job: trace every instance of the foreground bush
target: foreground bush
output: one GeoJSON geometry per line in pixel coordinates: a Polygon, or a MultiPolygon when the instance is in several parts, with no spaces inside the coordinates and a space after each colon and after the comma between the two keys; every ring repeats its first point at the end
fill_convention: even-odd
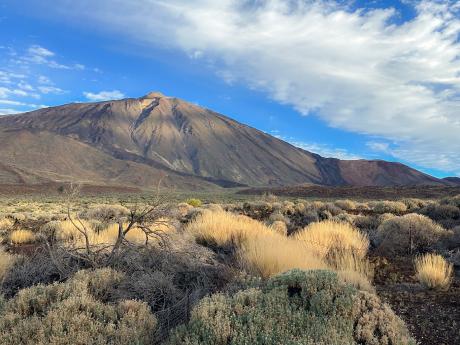
{"type": "Polygon", "coordinates": [[[372,345],[415,344],[410,337],[404,324],[387,306],[382,304],[376,296],[365,293],[359,293],[349,286],[339,282],[336,274],[329,271],[304,271],[294,270],[272,278],[263,287],[244,290],[232,296],[216,294],[201,301],[193,311],[189,325],[180,327],[170,338],[170,345],[186,344],[191,345],[281,344],[298,345],[344,345],[353,344],[372,345]]]}
{"type": "Polygon", "coordinates": [[[149,344],[152,340],[156,324],[156,320],[145,303],[129,300],[121,301],[116,304],[104,303],[111,286],[118,283],[122,277],[120,273],[109,269],[101,269],[93,272],[81,271],[66,283],[57,283],[50,285],[38,285],[21,291],[12,299],[6,302],[0,314],[0,343],[6,345],[43,345],[48,344],[59,345],[76,344],[80,345],[91,344],[149,344]]]}
{"type": "Polygon", "coordinates": [[[438,289],[440,290],[448,288],[450,284],[452,279],[453,265],[448,263],[442,256],[434,254],[427,254],[420,257],[415,260],[415,268],[417,277],[420,282],[421,283],[428,288],[433,289],[438,289]]]}
{"type": "Polygon", "coordinates": [[[443,237],[449,235],[449,232],[425,216],[417,214],[409,214],[404,216],[391,218],[385,221],[378,227],[377,232],[379,248],[384,254],[404,254],[426,250],[443,237]]]}

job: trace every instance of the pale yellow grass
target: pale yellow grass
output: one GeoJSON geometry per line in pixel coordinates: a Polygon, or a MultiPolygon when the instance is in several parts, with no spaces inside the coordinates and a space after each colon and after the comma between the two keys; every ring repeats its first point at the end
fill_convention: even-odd
{"type": "Polygon", "coordinates": [[[284,236],[280,234],[274,233],[269,235],[250,236],[241,246],[238,251],[238,256],[243,264],[248,270],[265,278],[296,268],[306,270],[329,268],[320,257],[315,257],[313,251],[307,249],[303,243],[284,236]]]}
{"type": "Polygon", "coordinates": [[[415,265],[416,275],[418,279],[422,284],[431,289],[448,289],[452,279],[453,265],[447,262],[442,256],[434,254],[426,254],[422,256],[415,259],[415,265]]]}
{"type": "Polygon", "coordinates": [[[357,256],[349,251],[343,251],[341,252],[335,252],[331,253],[328,256],[326,261],[330,267],[337,271],[341,279],[361,290],[365,290],[370,292],[375,291],[370,282],[373,280],[374,272],[374,268],[367,258],[357,256]]]}
{"type": "Polygon", "coordinates": [[[262,223],[245,216],[233,214],[229,212],[219,211],[215,212],[207,211],[197,217],[193,222],[188,225],[187,229],[198,241],[219,246],[225,246],[233,243],[237,245],[251,237],[260,235],[261,234],[270,234],[274,232],[262,223]]]}
{"type": "MultiPolygon", "coordinates": [[[[90,245],[114,245],[117,240],[119,232],[119,224],[110,224],[104,230],[96,231],[91,223],[84,220],[75,219],[73,222],[69,220],[60,222],[56,229],[56,239],[61,240],[68,241],[75,245],[83,247],[85,244],[85,239],[83,234],[79,229],[87,232],[90,245]]],[[[126,241],[137,244],[142,244],[146,242],[146,234],[141,228],[134,226],[125,236],[126,241]]],[[[170,220],[166,219],[160,219],[155,225],[151,225],[149,229],[159,235],[173,232],[176,229],[170,224],[170,220]]],[[[123,226],[123,230],[127,228],[128,224],[126,222],[123,226]]]]}
{"type": "Polygon", "coordinates": [[[335,222],[327,222],[315,224],[307,228],[297,235],[292,237],[287,237],[258,221],[245,217],[226,212],[205,212],[189,225],[187,229],[197,240],[204,243],[222,246],[231,244],[236,246],[237,255],[242,265],[249,271],[265,278],[296,268],[305,270],[318,269],[329,269],[337,271],[342,279],[360,289],[371,290],[372,268],[365,256],[369,243],[367,237],[349,225],[335,222]]]}
{"type": "Polygon", "coordinates": [[[369,240],[367,236],[349,224],[340,222],[330,221],[323,221],[310,224],[294,236],[298,240],[307,243],[310,247],[314,248],[317,253],[320,257],[325,258],[329,254],[335,252],[351,252],[355,256],[359,258],[365,257],[369,246],[369,240]]]}
{"type": "Polygon", "coordinates": [[[3,248],[0,248],[0,281],[1,283],[8,272],[17,260],[18,256],[10,254],[6,252],[5,252],[3,248]]]}
{"type": "Polygon", "coordinates": [[[19,229],[11,232],[9,235],[10,242],[14,244],[27,244],[32,243],[36,241],[36,235],[31,231],[29,230],[19,229]]]}

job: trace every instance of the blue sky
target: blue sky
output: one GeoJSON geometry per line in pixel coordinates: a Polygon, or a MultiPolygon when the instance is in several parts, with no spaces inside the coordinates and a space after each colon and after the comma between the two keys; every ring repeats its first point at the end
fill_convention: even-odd
{"type": "Polygon", "coordinates": [[[59,104],[141,96],[151,91],[160,91],[217,111],[309,150],[329,157],[379,159],[403,162],[439,177],[460,175],[460,86],[459,1],[375,1],[253,0],[247,1],[177,0],[21,1],[4,0],[0,5],[0,113],[5,115],[59,104]]]}

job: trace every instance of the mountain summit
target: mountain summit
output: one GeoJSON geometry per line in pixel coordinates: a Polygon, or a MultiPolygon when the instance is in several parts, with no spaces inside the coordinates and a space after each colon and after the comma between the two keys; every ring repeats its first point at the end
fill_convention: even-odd
{"type": "Polygon", "coordinates": [[[94,103],[78,103],[42,109],[22,114],[0,117],[0,183],[39,183],[55,181],[77,181],[89,183],[146,187],[154,185],[160,176],[167,175],[163,183],[184,188],[213,188],[217,186],[279,186],[308,183],[333,186],[338,185],[383,186],[422,184],[444,184],[440,180],[398,163],[362,160],[348,161],[326,158],[293,146],[281,140],[212,111],[173,97],[167,97],[159,92],[152,92],[142,97],[94,103]]]}

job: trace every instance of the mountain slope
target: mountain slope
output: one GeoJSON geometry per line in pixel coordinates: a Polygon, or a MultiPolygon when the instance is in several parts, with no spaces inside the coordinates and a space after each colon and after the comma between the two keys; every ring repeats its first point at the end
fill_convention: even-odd
{"type": "Polygon", "coordinates": [[[251,186],[288,185],[307,183],[330,185],[376,185],[381,186],[419,184],[443,184],[442,181],[398,163],[391,163],[380,161],[347,161],[325,158],[293,146],[283,141],[209,110],[176,98],[166,97],[159,93],[151,93],[141,98],[95,103],[64,105],[0,118],[0,174],[4,180],[19,181],[30,184],[41,180],[56,181],[78,180],[93,183],[130,185],[143,187],[152,185],[163,175],[169,175],[165,180],[166,184],[187,188],[212,188],[217,185],[224,186],[247,185],[251,186]]]}

